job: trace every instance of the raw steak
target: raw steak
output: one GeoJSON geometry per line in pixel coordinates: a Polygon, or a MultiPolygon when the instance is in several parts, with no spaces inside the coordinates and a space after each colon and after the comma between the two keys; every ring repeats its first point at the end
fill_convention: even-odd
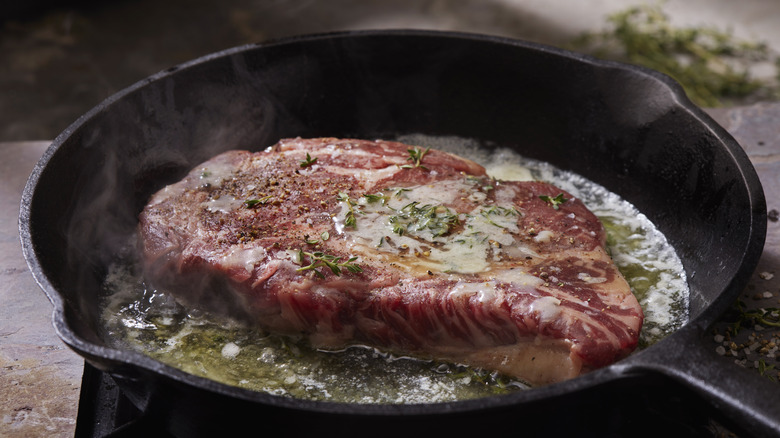
{"type": "Polygon", "coordinates": [[[198,166],[181,181],[157,192],[140,215],[140,230],[146,273],[155,284],[168,289],[183,301],[254,322],[265,330],[307,337],[315,347],[336,349],[349,345],[366,345],[397,353],[446,360],[498,371],[536,385],[560,381],[608,364],[629,354],[636,347],[644,313],[605,249],[605,232],[599,220],[578,200],[550,184],[539,182],[504,182],[491,179],[479,164],[453,155],[394,142],[321,138],[284,140],[262,152],[229,151],[198,166]]]}

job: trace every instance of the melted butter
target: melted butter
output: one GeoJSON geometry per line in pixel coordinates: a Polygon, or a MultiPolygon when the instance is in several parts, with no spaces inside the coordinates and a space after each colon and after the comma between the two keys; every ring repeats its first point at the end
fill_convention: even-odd
{"type": "MultiPolygon", "coordinates": [[[[167,186],[155,194],[148,204],[152,205],[163,202],[173,196],[177,196],[183,190],[192,189],[205,186],[216,186],[222,184],[224,181],[233,177],[234,168],[227,163],[215,163],[206,167],[202,167],[199,171],[197,177],[183,183],[175,184],[167,186]]],[[[217,204],[214,211],[225,211],[220,209],[228,205],[217,204]]],[[[208,208],[208,205],[204,204],[203,207],[208,208]]]]}
{"type": "Polygon", "coordinates": [[[397,172],[401,170],[399,166],[393,165],[380,169],[361,169],[347,168],[336,166],[322,166],[328,171],[332,173],[350,176],[355,176],[363,179],[367,181],[389,178],[397,172]]]}
{"type": "Polygon", "coordinates": [[[243,201],[234,198],[229,196],[223,196],[216,199],[210,199],[201,203],[201,207],[211,212],[215,212],[226,213],[230,212],[243,206],[243,201]]]}
{"type": "Polygon", "coordinates": [[[498,180],[509,181],[532,181],[535,179],[529,168],[520,164],[509,162],[511,163],[503,163],[495,164],[489,168],[487,170],[488,175],[498,180]]]}
{"type": "Polygon", "coordinates": [[[602,283],[607,281],[607,279],[603,277],[593,277],[586,273],[582,272],[577,275],[577,278],[587,283],[591,284],[595,284],[602,283]]]}
{"type": "Polygon", "coordinates": [[[500,269],[489,274],[493,278],[505,283],[510,283],[519,289],[522,288],[527,287],[531,289],[544,283],[544,280],[536,276],[529,274],[521,268],[515,268],[513,269],[500,269]]]}
{"type": "Polygon", "coordinates": [[[555,320],[561,312],[561,300],[551,296],[545,296],[536,299],[531,304],[530,308],[532,312],[536,312],[539,316],[542,322],[555,320]]]}
{"type": "Polygon", "coordinates": [[[476,187],[474,182],[465,178],[461,180],[449,180],[439,183],[400,188],[390,188],[376,195],[382,200],[369,200],[365,196],[356,201],[341,201],[341,210],[334,218],[336,231],[349,241],[351,251],[368,256],[379,257],[412,271],[429,270],[435,272],[470,274],[484,272],[490,269],[492,263],[499,260],[503,253],[512,256],[533,253],[530,249],[523,247],[514,237],[519,231],[517,223],[519,214],[511,203],[482,205],[488,196],[476,187]],[[458,200],[467,200],[478,206],[467,214],[458,214],[445,206],[458,200]],[[355,217],[355,226],[346,226],[348,213],[355,217]],[[448,228],[439,224],[444,221],[454,221],[448,228]],[[408,214],[409,218],[401,218],[408,211],[416,212],[408,214]]]}
{"type": "Polygon", "coordinates": [[[541,230],[533,239],[537,242],[548,242],[554,238],[555,234],[555,233],[549,230],[541,230]]]}
{"type": "Polygon", "coordinates": [[[225,181],[234,177],[235,167],[230,163],[219,163],[212,163],[209,165],[200,169],[200,173],[198,179],[194,181],[197,186],[208,185],[215,186],[219,186],[225,181]]]}
{"type": "Polygon", "coordinates": [[[472,296],[476,296],[479,303],[497,302],[502,298],[502,294],[497,290],[495,281],[488,281],[479,283],[469,282],[458,282],[448,294],[452,299],[468,298],[472,296]]]}
{"type": "Polygon", "coordinates": [[[267,254],[263,247],[256,246],[247,248],[239,247],[234,247],[229,253],[218,259],[218,263],[219,263],[226,268],[242,269],[249,274],[254,270],[255,265],[259,263],[265,259],[267,254]]]}

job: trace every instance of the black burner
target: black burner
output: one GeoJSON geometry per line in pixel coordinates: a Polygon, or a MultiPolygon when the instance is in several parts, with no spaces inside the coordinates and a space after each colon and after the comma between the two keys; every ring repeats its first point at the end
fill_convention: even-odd
{"type": "MultiPolygon", "coordinates": [[[[703,403],[685,391],[671,391],[664,384],[631,386],[621,385],[617,388],[604,387],[605,398],[614,402],[601,404],[592,412],[584,413],[568,412],[567,417],[572,420],[584,415],[600,417],[595,423],[600,424],[599,431],[590,434],[585,423],[574,421],[572,425],[580,436],[611,436],[656,437],[671,432],[678,432],[687,437],[738,437],[715,419],[712,411],[704,408],[703,403]]],[[[174,438],[159,418],[141,411],[126,398],[111,377],[90,365],[85,363],[75,438],[100,438],[151,437],[174,438]]]]}
{"type": "Polygon", "coordinates": [[[172,436],[165,431],[165,426],[145,415],[126,398],[110,376],[93,367],[89,363],[85,363],[75,435],[75,438],[108,438],[137,437],[141,436],[166,438],[172,436]]]}

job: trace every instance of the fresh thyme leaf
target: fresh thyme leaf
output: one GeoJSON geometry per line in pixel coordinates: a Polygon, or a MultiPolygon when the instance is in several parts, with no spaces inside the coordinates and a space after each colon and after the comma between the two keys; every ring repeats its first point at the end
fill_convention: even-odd
{"type": "Polygon", "coordinates": [[[394,216],[389,219],[390,222],[393,226],[393,232],[398,235],[403,236],[406,230],[406,226],[398,221],[395,216],[394,216]]]}
{"type": "Polygon", "coordinates": [[[370,203],[381,202],[382,205],[385,205],[389,200],[389,196],[381,193],[376,193],[378,194],[364,194],[363,197],[370,203]]]}
{"type": "Polygon", "coordinates": [[[479,213],[486,217],[490,215],[514,216],[518,216],[520,213],[513,207],[505,207],[497,205],[493,205],[483,209],[479,213]]]}
{"type": "Polygon", "coordinates": [[[269,195],[258,199],[252,199],[246,200],[244,201],[244,205],[248,208],[253,208],[258,205],[263,205],[267,203],[267,202],[273,197],[269,195]]]}
{"type": "Polygon", "coordinates": [[[348,206],[348,210],[345,216],[345,220],[344,222],[345,226],[356,227],[356,219],[355,214],[354,207],[356,203],[350,199],[348,194],[340,192],[337,197],[340,202],[344,202],[348,206]]]}
{"type": "Polygon", "coordinates": [[[318,161],[316,157],[312,158],[308,152],[307,152],[305,160],[300,161],[300,166],[301,168],[305,168],[314,164],[318,161]]]}
{"type": "Polygon", "coordinates": [[[556,210],[558,210],[560,205],[569,200],[563,197],[563,193],[559,193],[557,196],[553,197],[546,195],[540,195],[539,198],[551,204],[552,207],[556,210]]]}
{"type": "Polygon", "coordinates": [[[746,304],[741,300],[737,300],[733,307],[736,311],[737,316],[735,321],[732,325],[733,333],[737,333],[743,325],[752,326],[758,324],[767,327],[780,327],[780,308],[770,307],[754,309],[748,309],[746,304]]]}
{"type": "Polygon", "coordinates": [[[358,259],[356,258],[358,257],[351,257],[344,263],[339,266],[346,268],[350,273],[359,273],[363,271],[363,269],[358,265],[351,263],[358,259]]]}
{"type": "Polygon", "coordinates": [[[497,227],[501,228],[505,228],[505,227],[494,222],[490,217],[491,215],[502,216],[519,216],[520,213],[513,207],[506,207],[495,205],[480,210],[480,215],[491,224],[497,227]]]}
{"type": "Polygon", "coordinates": [[[401,208],[396,215],[390,216],[388,220],[392,225],[394,233],[401,235],[429,230],[435,238],[449,233],[450,229],[459,223],[458,215],[445,206],[428,204],[420,206],[418,201],[414,201],[401,208]]]}
{"type": "Polygon", "coordinates": [[[328,232],[326,231],[325,231],[320,234],[320,239],[311,239],[309,235],[308,234],[304,235],[304,242],[307,244],[317,244],[321,242],[327,241],[330,237],[328,232]]]}
{"type": "Polygon", "coordinates": [[[412,191],[410,190],[412,189],[404,188],[400,188],[396,189],[393,195],[394,196],[398,199],[400,199],[404,197],[404,192],[412,191]]]}
{"type": "Polygon", "coordinates": [[[350,210],[347,214],[345,218],[345,225],[351,227],[356,227],[356,219],[354,213],[354,211],[350,210]]]}
{"type": "Polygon", "coordinates": [[[303,264],[305,257],[309,257],[309,264],[301,267],[297,269],[298,272],[311,271],[319,278],[325,278],[325,276],[319,269],[327,267],[334,275],[339,276],[342,274],[342,268],[354,274],[364,271],[359,265],[353,263],[358,257],[351,257],[345,262],[340,262],[340,258],[320,251],[313,252],[307,252],[300,250],[300,263],[303,264]]]}
{"type": "Polygon", "coordinates": [[[758,362],[758,370],[761,376],[765,376],[766,372],[773,369],[775,365],[767,365],[765,361],[763,359],[759,359],[758,362]]]}
{"type": "Polygon", "coordinates": [[[424,166],[422,164],[423,157],[429,152],[430,148],[423,150],[417,147],[407,149],[409,156],[406,161],[412,161],[413,164],[409,165],[404,165],[400,167],[407,169],[412,168],[421,168],[425,170],[428,169],[424,166]]]}

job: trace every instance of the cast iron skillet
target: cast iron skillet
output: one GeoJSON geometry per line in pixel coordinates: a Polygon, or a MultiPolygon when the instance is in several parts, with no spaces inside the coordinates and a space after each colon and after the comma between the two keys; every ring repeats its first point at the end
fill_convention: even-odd
{"type": "MultiPolygon", "coordinates": [[[[35,168],[23,194],[20,223],[23,248],[32,273],[54,306],[53,322],[60,337],[91,364],[109,373],[138,408],[164,420],[172,432],[184,435],[248,428],[258,432],[279,426],[286,434],[321,433],[392,435],[401,433],[564,432],[653,431],[662,429],[650,415],[672,418],[703,410],[727,428],[765,436],[780,428],[780,391],[758,376],[745,372],[714,353],[707,328],[736,299],[758,262],[766,231],[766,206],[759,180],[740,146],[702,111],[690,103],[677,83],[654,71],[602,61],[550,47],[496,37],[421,31],[379,31],[316,35],[230,49],[156,74],[107,99],[60,134],[35,168]],[[326,136],[389,139],[415,133],[474,139],[487,147],[509,146],[523,154],[574,171],[624,196],[659,226],[682,257],[691,287],[690,321],[665,340],[611,366],[562,383],[509,395],[454,403],[410,405],[359,405],[303,401],[243,390],[186,374],[139,354],[109,347],[98,324],[98,296],[107,261],[136,225],[136,216],[152,192],[179,178],[194,165],[222,151],[235,148],[261,150],[281,138],[326,136]]],[[[686,428],[684,415],[675,427],[686,428]]]]}

